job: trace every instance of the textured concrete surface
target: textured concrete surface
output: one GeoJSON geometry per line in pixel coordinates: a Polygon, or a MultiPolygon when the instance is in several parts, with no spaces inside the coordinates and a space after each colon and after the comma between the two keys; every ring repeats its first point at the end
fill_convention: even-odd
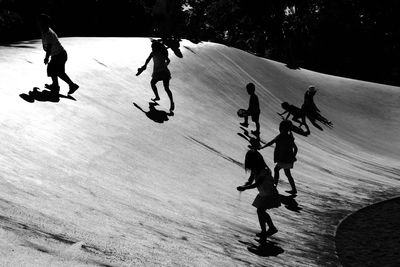
{"type": "MultiPolygon", "coordinates": [[[[45,74],[44,55],[38,40],[0,47],[0,169],[0,266],[340,266],[335,247],[335,230],[341,220],[358,209],[399,195],[400,123],[400,88],[330,76],[301,69],[292,71],[283,64],[259,58],[239,50],[212,43],[193,44],[187,41],[181,43],[182,59],[170,52],[171,87],[176,105],[174,116],[168,116],[168,99],[160,84],[161,101],[155,114],[143,113],[137,106],[147,113],[152,92],[150,88],[151,66],[137,78],[135,74],[150,53],[150,40],[143,38],[63,38],[62,42],[68,52],[67,72],[81,87],[72,97],[28,102],[18,96],[49,81],[45,74]],[[248,97],[244,86],[249,82],[255,83],[261,106],[261,139],[270,141],[278,132],[280,103],[286,101],[297,106],[302,104],[304,92],[310,83],[319,88],[315,100],[324,115],[334,122],[334,128],[320,131],[312,126],[310,137],[295,136],[299,151],[293,173],[299,192],[296,199],[285,198],[285,205],[270,212],[279,231],[263,248],[253,239],[259,228],[255,211],[251,203],[256,194],[255,190],[239,194],[235,189],[248,178],[241,165],[249,142],[242,138],[236,111],[248,105],[248,97]]],[[[273,167],[273,147],[261,151],[269,166],[273,167]]],[[[282,195],[290,187],[283,176],[278,188],[282,195]]],[[[61,82],[61,94],[65,96],[69,88],[61,82]]]]}

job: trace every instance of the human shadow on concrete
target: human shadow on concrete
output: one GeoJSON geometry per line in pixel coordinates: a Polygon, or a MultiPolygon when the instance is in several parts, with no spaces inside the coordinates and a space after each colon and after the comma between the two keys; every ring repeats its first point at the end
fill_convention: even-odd
{"type": "Polygon", "coordinates": [[[269,240],[263,239],[256,239],[255,241],[258,243],[255,243],[244,241],[239,240],[239,242],[247,246],[247,250],[252,253],[258,256],[263,257],[268,257],[275,256],[275,257],[284,252],[284,250],[275,242],[269,240]]]}
{"type": "Polygon", "coordinates": [[[241,127],[239,128],[243,131],[241,132],[236,133],[241,137],[247,141],[248,141],[249,145],[247,146],[254,148],[255,148],[254,143],[258,143],[258,146],[261,146],[261,144],[265,144],[268,143],[264,140],[259,137],[261,136],[252,135],[249,131],[249,130],[243,127],[241,127]]]}
{"type": "Polygon", "coordinates": [[[287,196],[280,194],[279,194],[281,202],[285,207],[287,209],[295,212],[300,213],[300,209],[301,211],[302,209],[299,205],[295,199],[296,196],[294,195],[287,196]]]}
{"type": "Polygon", "coordinates": [[[207,144],[192,137],[188,136],[186,138],[191,141],[203,147],[219,156],[233,163],[242,168],[244,168],[244,164],[241,162],[221,152],[207,144]]]}
{"type": "Polygon", "coordinates": [[[197,54],[194,50],[187,46],[183,46],[184,48],[188,50],[194,54],[197,54]]]}
{"type": "Polygon", "coordinates": [[[284,120],[290,121],[291,122],[291,126],[290,127],[292,132],[303,136],[307,136],[311,133],[309,127],[306,122],[306,113],[300,108],[290,104],[286,102],[282,102],[281,106],[284,111],[280,113],[276,113],[284,120]],[[292,121],[298,123],[298,126],[293,125],[292,121]],[[301,127],[304,126],[305,130],[301,127]]]}
{"type": "Polygon", "coordinates": [[[316,112],[314,113],[306,113],[306,115],[308,119],[314,127],[315,127],[321,131],[323,131],[323,128],[316,122],[319,122],[331,129],[333,128],[333,124],[327,118],[323,117],[320,113],[316,112]]]}
{"type": "Polygon", "coordinates": [[[76,101],[76,99],[70,95],[64,95],[57,93],[52,92],[48,90],[41,90],[35,86],[32,91],[30,91],[27,93],[23,93],[19,95],[22,99],[26,101],[26,102],[33,103],[36,101],[43,102],[52,102],[56,103],[60,101],[60,98],[63,98],[71,100],[76,101]]]}
{"type": "Polygon", "coordinates": [[[134,102],[133,101],[134,106],[144,113],[150,119],[157,123],[164,123],[164,122],[169,120],[169,117],[174,115],[175,114],[171,111],[167,113],[167,112],[162,110],[158,110],[154,107],[158,105],[158,104],[154,102],[149,102],[149,109],[150,110],[146,111],[144,109],[134,102]]]}

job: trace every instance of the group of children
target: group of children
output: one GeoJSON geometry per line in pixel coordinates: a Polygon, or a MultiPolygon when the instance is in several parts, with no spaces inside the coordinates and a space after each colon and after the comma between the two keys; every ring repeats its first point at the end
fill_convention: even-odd
{"type": "MultiPolygon", "coordinates": [[[[259,141],[260,129],[259,116],[260,118],[260,107],[258,98],[255,92],[255,85],[250,83],[245,87],[250,97],[249,106],[244,115],[244,122],[240,123],[243,127],[249,127],[248,118],[249,116],[256,125],[256,130],[250,131],[258,138],[251,138],[250,150],[246,153],[245,160],[245,170],[251,172],[249,179],[244,185],[236,187],[238,191],[244,191],[250,189],[257,188],[259,192],[252,205],[257,208],[257,212],[261,230],[257,235],[263,239],[274,234],[278,231],[266,210],[281,206],[279,194],[276,187],[278,183],[280,170],[283,169],[292,189],[287,192],[295,196],[297,192],[296,186],[290,170],[291,170],[296,159],[297,149],[292,132],[293,126],[291,121],[287,120],[291,114],[292,119],[300,124],[299,126],[305,125],[308,131],[308,127],[305,121],[306,115],[314,125],[313,120],[318,120],[329,126],[333,124],[319,114],[319,110],[314,103],[313,98],[316,92],[315,87],[310,86],[304,97],[304,103],[301,109],[284,102],[281,107],[286,111],[278,114],[282,116],[287,113],[287,117],[279,124],[279,133],[274,139],[262,146],[259,141]],[[275,144],[274,157],[275,166],[273,175],[258,150],[272,145],[275,144]],[[268,230],[265,228],[268,224],[268,230]]],[[[52,83],[44,86],[58,95],[60,88],[58,81],[59,77],[69,85],[69,90],[68,95],[73,93],[80,87],[72,81],[65,72],[65,64],[67,60],[67,53],[59,41],[57,35],[50,27],[51,23],[50,17],[42,13],[38,19],[38,25],[41,31],[43,47],[46,53],[44,63],[47,64],[47,75],[52,78],[52,83]]],[[[152,46],[152,51],[142,67],[138,69],[137,76],[146,69],[148,63],[153,59],[153,72],[150,84],[155,96],[152,100],[155,102],[160,100],[156,84],[159,81],[163,81],[164,88],[170,100],[170,111],[172,112],[175,107],[172,94],[169,88],[169,82],[171,78],[171,74],[167,67],[170,62],[167,49],[160,41],[153,41],[152,46]]]]}
{"type": "Polygon", "coordinates": [[[299,123],[299,128],[304,124],[309,135],[309,129],[305,121],[306,115],[314,125],[313,120],[318,120],[331,127],[332,123],[321,115],[313,100],[316,90],[314,86],[310,86],[305,94],[304,103],[301,109],[284,102],[282,106],[286,112],[277,113],[282,116],[286,113],[288,113],[287,117],[279,124],[279,134],[269,142],[261,147],[259,138],[260,130],[260,122],[259,124],[260,111],[258,98],[255,92],[255,87],[253,83],[248,83],[246,89],[250,97],[249,106],[244,115],[244,122],[239,124],[248,128],[248,117],[251,116],[256,125],[256,130],[251,132],[258,138],[250,138],[250,150],[246,153],[245,160],[245,170],[251,172],[249,179],[244,185],[236,187],[238,191],[242,191],[250,189],[257,188],[259,192],[252,205],[257,208],[257,213],[261,230],[257,235],[263,239],[274,234],[278,231],[266,210],[275,208],[280,206],[280,197],[277,188],[280,170],[283,169],[291,187],[291,190],[285,191],[296,197],[297,191],[295,183],[291,173],[296,157],[298,151],[292,131],[296,128],[288,119],[290,114],[294,117],[291,119],[299,123]],[[275,144],[274,155],[274,160],[275,164],[273,177],[271,171],[258,150],[275,144]],[[270,229],[266,229],[266,223],[270,229]]]}
{"type": "MultiPolygon", "coordinates": [[[[67,52],[61,44],[56,33],[55,33],[51,27],[51,18],[45,14],[40,14],[37,19],[39,30],[40,28],[43,47],[46,53],[44,62],[47,66],[47,74],[52,80],[52,84],[45,84],[45,88],[49,89],[55,95],[59,95],[60,87],[58,81],[59,78],[66,82],[69,87],[68,95],[72,94],[80,87],[72,81],[65,71],[65,65],[67,61],[67,52]]],[[[170,113],[174,110],[175,106],[172,93],[169,87],[169,83],[171,76],[168,66],[170,62],[167,49],[163,43],[159,41],[152,41],[152,51],[142,67],[138,69],[138,75],[145,70],[151,59],[153,60],[153,72],[150,84],[155,96],[152,101],[156,102],[160,99],[156,85],[157,82],[162,81],[166,92],[170,100],[170,113]]]]}

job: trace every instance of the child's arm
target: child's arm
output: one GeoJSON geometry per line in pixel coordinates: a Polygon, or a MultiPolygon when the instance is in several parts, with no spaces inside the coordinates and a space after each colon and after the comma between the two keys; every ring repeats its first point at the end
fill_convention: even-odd
{"type": "Polygon", "coordinates": [[[276,138],[274,138],[274,139],[267,143],[263,146],[262,146],[258,149],[262,149],[266,147],[270,146],[276,142],[276,138]]]}
{"type": "Polygon", "coordinates": [[[247,183],[246,181],[245,185],[249,185],[252,184],[255,178],[253,174],[253,172],[251,172],[250,178],[249,176],[247,183]]]}
{"type": "Polygon", "coordinates": [[[148,63],[149,63],[153,56],[153,53],[150,53],[149,57],[147,58],[144,65],[142,66],[146,68],[148,63]]]}
{"type": "Polygon", "coordinates": [[[46,47],[45,51],[46,51],[45,59],[44,60],[44,64],[48,64],[50,55],[51,54],[51,50],[52,46],[51,44],[47,44],[46,47]]]}
{"type": "Polygon", "coordinates": [[[148,58],[147,58],[145,63],[142,67],[138,68],[136,75],[137,76],[138,76],[146,69],[147,65],[150,61],[153,56],[151,52],[148,58]]]}
{"type": "Polygon", "coordinates": [[[258,186],[262,184],[263,180],[264,178],[265,180],[264,176],[261,176],[259,179],[252,184],[248,185],[238,186],[237,189],[239,191],[244,191],[250,189],[256,188],[258,186]]]}

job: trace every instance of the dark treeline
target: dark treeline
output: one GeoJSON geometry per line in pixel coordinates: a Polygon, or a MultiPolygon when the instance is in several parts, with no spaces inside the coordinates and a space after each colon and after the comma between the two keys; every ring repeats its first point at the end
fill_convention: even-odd
{"type": "MultiPolygon", "coordinates": [[[[289,67],[302,67],[336,75],[390,84],[400,85],[400,20],[398,16],[400,9],[400,0],[365,1],[361,0],[179,0],[166,0],[168,16],[173,25],[171,33],[176,37],[189,39],[193,41],[208,40],[227,44],[268,58],[287,63],[289,67]]],[[[156,0],[0,0],[0,37],[2,42],[38,38],[39,34],[35,24],[35,16],[39,13],[47,13],[52,17],[57,33],[61,36],[157,36],[153,7],[156,0]]]]}

